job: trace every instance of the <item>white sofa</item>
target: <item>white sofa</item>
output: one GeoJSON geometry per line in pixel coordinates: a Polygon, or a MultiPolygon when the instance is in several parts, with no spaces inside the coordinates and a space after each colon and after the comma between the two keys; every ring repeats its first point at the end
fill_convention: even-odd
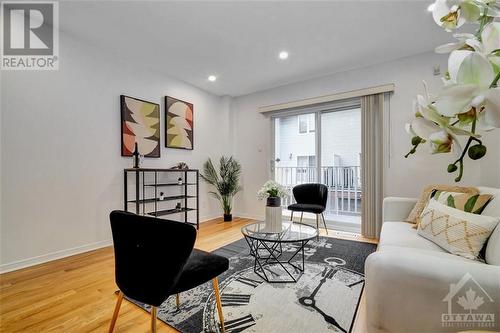
{"type": "MultiPolygon", "coordinates": [[[[416,332],[420,333],[465,331],[473,329],[500,331],[500,225],[497,226],[486,245],[485,263],[466,259],[449,253],[435,244],[417,234],[417,230],[413,229],[411,224],[404,222],[417,199],[389,197],[385,199],[383,205],[383,223],[378,250],[367,258],[365,266],[366,282],[366,294],[367,332],[372,333],[384,332],[405,333],[416,332]],[[481,317],[451,317],[450,313],[494,314],[493,323],[490,316],[478,321],[487,327],[478,327],[479,323],[472,322],[471,318],[479,319],[481,317]],[[470,289],[474,291],[467,300],[477,300],[468,304],[473,308],[466,311],[457,299],[470,289]],[[465,318],[469,327],[452,322],[450,317],[461,321],[465,318]]],[[[479,187],[480,192],[494,194],[494,198],[483,211],[483,215],[500,216],[500,189],[479,187]]]]}

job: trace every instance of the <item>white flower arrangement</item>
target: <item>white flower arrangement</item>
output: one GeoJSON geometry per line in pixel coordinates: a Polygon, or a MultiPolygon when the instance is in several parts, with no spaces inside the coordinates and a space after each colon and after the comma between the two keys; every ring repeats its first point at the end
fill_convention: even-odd
{"type": "Polygon", "coordinates": [[[443,79],[444,85],[437,95],[429,94],[424,82],[425,96],[418,95],[414,104],[415,119],[406,125],[406,130],[412,137],[412,149],[405,157],[415,153],[418,145],[429,142],[432,153],[448,153],[453,150],[457,155],[457,159],[446,168],[450,174],[459,170],[455,181],[460,181],[463,175],[464,159],[466,152],[473,161],[482,158],[487,150],[480,139],[479,130],[490,131],[500,127],[500,88],[498,84],[500,76],[500,24],[497,20],[500,16],[500,0],[436,0],[431,7],[435,22],[447,31],[453,31],[466,23],[478,24],[478,28],[474,34],[464,33],[453,34],[457,42],[445,44],[436,48],[437,53],[450,53],[448,61],[448,69],[443,79]],[[463,149],[458,137],[465,137],[467,141],[463,149]]]}
{"type": "Polygon", "coordinates": [[[258,197],[260,201],[269,197],[284,197],[288,195],[288,193],[287,189],[280,184],[272,180],[268,180],[262,187],[258,192],[258,197]]]}

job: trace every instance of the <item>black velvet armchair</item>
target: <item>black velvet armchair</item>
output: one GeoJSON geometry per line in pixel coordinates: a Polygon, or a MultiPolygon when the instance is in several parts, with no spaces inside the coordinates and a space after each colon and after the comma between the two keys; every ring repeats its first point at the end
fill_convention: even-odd
{"type": "Polygon", "coordinates": [[[212,279],[215,293],[217,306],[222,332],[225,331],[217,278],[222,273],[228,269],[229,263],[227,258],[216,255],[199,250],[193,249],[196,237],[196,229],[191,225],[179,222],[153,218],[122,211],[113,211],[110,215],[111,226],[113,237],[115,257],[115,278],[119,289],[118,298],[110,325],[109,332],[113,332],[123,297],[125,296],[143,303],[151,305],[151,331],[156,333],[156,321],[157,309],[170,295],[176,295],[177,304],[179,308],[179,293],[193,288],[212,279]]]}
{"type": "Polygon", "coordinates": [[[323,213],[326,207],[328,196],[328,189],[326,185],[314,183],[296,185],[293,189],[293,193],[296,203],[289,205],[288,208],[291,212],[291,220],[293,220],[293,211],[301,212],[300,220],[302,223],[303,213],[306,212],[316,214],[316,227],[319,232],[319,215],[321,215],[326,232],[328,235],[328,231],[323,213]]]}

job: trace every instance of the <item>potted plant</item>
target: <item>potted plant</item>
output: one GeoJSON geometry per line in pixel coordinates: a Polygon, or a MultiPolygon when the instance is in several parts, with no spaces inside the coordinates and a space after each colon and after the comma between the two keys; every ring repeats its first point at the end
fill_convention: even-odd
{"type": "Polygon", "coordinates": [[[215,191],[208,192],[220,201],[224,214],[224,221],[232,221],[232,216],[231,212],[232,210],[233,198],[241,189],[239,182],[241,174],[241,164],[232,157],[221,156],[220,160],[218,173],[210,158],[203,164],[203,172],[201,175],[202,179],[209,184],[215,187],[215,191]]]}
{"type": "Polygon", "coordinates": [[[277,207],[281,206],[281,198],[287,195],[287,190],[280,184],[272,180],[268,180],[261,188],[258,193],[258,197],[260,200],[267,199],[267,206],[272,207],[277,207]]]}

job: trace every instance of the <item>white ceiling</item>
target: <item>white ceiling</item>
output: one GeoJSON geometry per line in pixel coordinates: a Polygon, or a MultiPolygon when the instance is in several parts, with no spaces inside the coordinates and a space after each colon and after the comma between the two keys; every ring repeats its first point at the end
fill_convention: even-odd
{"type": "Polygon", "coordinates": [[[451,36],[435,25],[430,14],[426,9],[431,1],[393,1],[267,2],[241,1],[227,2],[108,1],[60,2],[60,29],[85,41],[133,61],[137,61],[151,68],[182,80],[215,94],[237,96],[340,71],[367,66],[433,50],[436,46],[449,40],[451,36]],[[278,52],[285,49],[291,54],[286,62],[278,59],[278,52]],[[218,78],[215,83],[208,82],[207,76],[214,73],[218,78]]]}

